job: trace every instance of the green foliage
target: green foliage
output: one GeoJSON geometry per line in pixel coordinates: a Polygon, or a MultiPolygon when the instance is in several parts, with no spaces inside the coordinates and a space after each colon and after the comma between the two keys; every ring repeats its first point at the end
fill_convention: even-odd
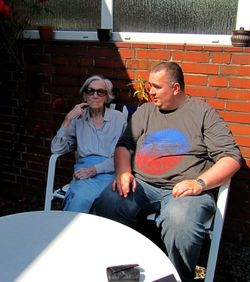
{"type": "Polygon", "coordinates": [[[127,85],[128,86],[133,88],[129,90],[129,95],[135,97],[139,100],[139,103],[147,102],[151,101],[150,90],[150,86],[148,82],[143,80],[139,75],[138,78],[127,85]]]}

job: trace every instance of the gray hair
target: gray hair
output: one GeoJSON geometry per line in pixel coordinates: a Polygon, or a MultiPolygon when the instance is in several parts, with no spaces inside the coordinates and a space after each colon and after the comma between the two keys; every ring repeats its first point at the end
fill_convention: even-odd
{"type": "Polygon", "coordinates": [[[104,78],[103,77],[98,75],[94,75],[94,76],[89,77],[83,84],[80,89],[80,95],[83,95],[84,98],[86,94],[85,91],[92,82],[98,80],[103,81],[105,85],[105,89],[107,90],[107,104],[109,103],[115,98],[112,92],[113,86],[112,82],[108,79],[104,78]]]}

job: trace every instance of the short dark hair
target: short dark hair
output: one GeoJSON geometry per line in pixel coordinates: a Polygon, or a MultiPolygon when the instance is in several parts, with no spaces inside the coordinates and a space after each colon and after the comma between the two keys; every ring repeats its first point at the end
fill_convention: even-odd
{"type": "Polygon", "coordinates": [[[169,73],[171,82],[175,83],[179,83],[181,90],[184,91],[185,87],[184,75],[182,69],[179,64],[178,64],[174,62],[160,62],[160,63],[152,67],[151,72],[156,72],[164,70],[168,73],[169,73]]]}

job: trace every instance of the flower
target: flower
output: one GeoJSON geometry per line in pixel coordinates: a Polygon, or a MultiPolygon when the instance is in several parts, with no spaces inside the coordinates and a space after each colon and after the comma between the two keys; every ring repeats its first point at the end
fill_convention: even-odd
{"type": "Polygon", "coordinates": [[[52,104],[52,109],[55,110],[60,108],[63,107],[64,103],[65,105],[65,100],[64,102],[63,98],[59,97],[55,99],[52,104]]]}
{"type": "Polygon", "coordinates": [[[21,59],[18,58],[18,52],[17,39],[22,37],[23,31],[30,25],[31,25],[35,18],[43,14],[53,14],[52,10],[49,7],[49,0],[22,0],[18,1],[10,0],[0,0],[0,36],[1,42],[5,42],[0,48],[1,56],[6,57],[13,59],[17,62],[21,59]]]}
{"type": "Polygon", "coordinates": [[[0,0],[0,14],[3,19],[6,18],[8,18],[10,15],[11,11],[11,7],[10,5],[3,2],[3,0],[0,0]]]}
{"type": "Polygon", "coordinates": [[[53,14],[52,10],[48,7],[49,1],[47,0],[37,0],[33,1],[27,0],[20,0],[20,3],[16,4],[14,0],[0,0],[0,20],[11,20],[11,16],[17,18],[15,19],[20,21],[25,20],[25,24],[30,24],[31,21],[33,16],[44,14],[53,14]],[[17,10],[19,10],[22,12],[22,16],[18,15],[17,10]]]}

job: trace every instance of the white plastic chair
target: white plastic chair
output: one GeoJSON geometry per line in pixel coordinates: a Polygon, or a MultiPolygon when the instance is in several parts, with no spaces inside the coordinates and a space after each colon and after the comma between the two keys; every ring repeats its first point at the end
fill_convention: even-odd
{"type": "Polygon", "coordinates": [[[217,209],[215,214],[208,224],[211,228],[207,229],[211,240],[206,270],[205,282],[213,282],[215,273],[216,266],[218,255],[222,231],[225,217],[228,198],[228,194],[231,180],[230,178],[225,184],[221,185],[218,192],[217,201],[217,209]]]}

